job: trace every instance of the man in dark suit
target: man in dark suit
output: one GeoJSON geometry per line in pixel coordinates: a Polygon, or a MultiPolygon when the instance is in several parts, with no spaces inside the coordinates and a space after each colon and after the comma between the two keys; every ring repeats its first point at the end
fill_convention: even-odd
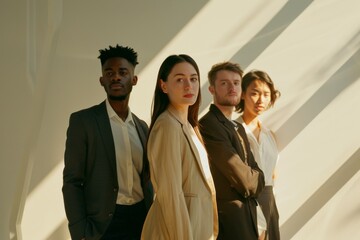
{"type": "Polygon", "coordinates": [[[208,154],[212,173],[216,189],[219,221],[219,232],[218,239],[221,240],[227,239],[232,240],[258,240],[259,236],[257,222],[256,202],[255,197],[260,193],[264,186],[264,175],[256,163],[251,152],[249,143],[243,126],[232,121],[231,117],[235,107],[239,103],[241,95],[241,82],[243,72],[238,64],[228,62],[224,62],[213,66],[208,75],[210,84],[209,90],[213,96],[213,103],[210,107],[209,112],[204,115],[200,120],[200,129],[208,154]]]}
{"type": "Polygon", "coordinates": [[[99,82],[104,88],[107,94],[106,100],[95,106],[71,114],[68,126],[64,161],[65,165],[63,173],[63,195],[66,213],[69,223],[70,234],[73,240],[139,239],[147,211],[151,204],[153,196],[149,173],[149,165],[145,151],[148,128],[147,124],[130,111],[128,104],[132,88],[137,82],[137,77],[134,73],[137,63],[137,53],[131,48],[117,45],[108,49],[100,50],[100,58],[102,69],[102,75],[99,82]]]}

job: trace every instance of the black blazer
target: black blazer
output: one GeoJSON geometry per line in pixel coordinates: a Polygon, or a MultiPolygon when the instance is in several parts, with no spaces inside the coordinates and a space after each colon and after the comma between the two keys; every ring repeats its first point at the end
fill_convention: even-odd
{"type": "Polygon", "coordinates": [[[219,234],[218,239],[248,239],[246,240],[258,239],[256,209],[257,204],[255,199],[262,190],[264,186],[264,176],[262,171],[258,166],[254,159],[244,128],[241,124],[234,125],[234,123],[227,119],[215,105],[211,105],[209,112],[200,119],[200,130],[208,154],[212,175],[215,183],[217,200],[219,217],[219,234]],[[238,133],[244,141],[247,154],[247,161],[245,161],[245,154],[238,133]]]}
{"type": "MultiPolygon", "coordinates": [[[[116,201],[119,187],[117,177],[115,151],[113,137],[110,123],[106,108],[105,101],[98,105],[71,114],[67,131],[66,147],[64,159],[65,165],[63,172],[63,186],[62,188],[66,214],[69,222],[69,228],[72,239],[80,239],[85,236],[87,240],[100,238],[106,230],[112,218],[116,205],[116,201]]],[[[153,194],[152,187],[150,181],[149,164],[146,155],[146,144],[148,127],[146,123],[133,114],[133,118],[144,150],[143,163],[143,169],[141,175],[142,184],[145,201],[148,209],[152,203],[153,194]]]]}

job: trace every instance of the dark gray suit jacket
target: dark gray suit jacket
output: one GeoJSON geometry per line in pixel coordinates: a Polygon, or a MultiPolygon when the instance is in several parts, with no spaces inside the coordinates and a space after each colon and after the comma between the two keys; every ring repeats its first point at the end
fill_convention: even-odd
{"type": "MultiPolygon", "coordinates": [[[[91,240],[100,239],[111,221],[116,205],[116,201],[119,187],[117,177],[115,151],[113,137],[105,101],[100,104],[71,114],[67,134],[66,145],[64,161],[65,165],[63,172],[63,188],[62,188],[66,214],[69,222],[69,228],[72,239],[78,240],[85,236],[87,240],[91,240]]],[[[142,184],[146,204],[149,209],[151,204],[153,195],[150,179],[149,164],[145,152],[148,129],[148,125],[133,114],[133,118],[144,150],[143,163],[143,169],[141,174],[142,184]]]]}
{"type": "Polygon", "coordinates": [[[229,120],[225,117],[219,109],[215,105],[211,105],[208,113],[201,118],[200,123],[200,129],[206,149],[208,153],[212,175],[215,183],[217,199],[219,219],[219,234],[218,239],[224,239],[235,240],[239,239],[254,240],[258,240],[256,209],[257,204],[255,199],[262,190],[264,186],[264,177],[263,173],[255,161],[250,149],[250,146],[244,129],[241,124],[237,124],[237,127],[229,120]],[[244,140],[247,153],[247,161],[245,161],[245,155],[238,133],[244,140]]]}

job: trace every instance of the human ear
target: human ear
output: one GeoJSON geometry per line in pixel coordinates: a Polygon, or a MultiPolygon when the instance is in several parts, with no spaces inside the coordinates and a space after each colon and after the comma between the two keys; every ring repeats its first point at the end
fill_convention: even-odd
{"type": "Polygon", "coordinates": [[[214,95],[215,90],[213,85],[210,85],[208,88],[209,92],[213,95],[214,95]]]}
{"type": "Polygon", "coordinates": [[[134,76],[132,80],[132,84],[133,86],[137,84],[138,79],[137,76],[134,76]]]}
{"type": "Polygon", "coordinates": [[[103,78],[101,77],[100,76],[99,81],[102,87],[103,86],[104,86],[103,82],[103,78]]]}
{"type": "Polygon", "coordinates": [[[160,86],[163,92],[166,93],[167,93],[167,87],[166,83],[162,80],[160,78],[160,86]]]}

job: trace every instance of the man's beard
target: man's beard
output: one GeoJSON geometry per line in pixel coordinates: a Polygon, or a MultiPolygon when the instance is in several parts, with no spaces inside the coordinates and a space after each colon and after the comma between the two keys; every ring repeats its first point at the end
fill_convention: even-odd
{"type": "Polygon", "coordinates": [[[238,101],[236,101],[225,99],[217,99],[218,104],[223,105],[221,106],[234,107],[239,104],[240,100],[240,97],[238,101]]]}
{"type": "Polygon", "coordinates": [[[108,96],[110,100],[119,101],[124,101],[128,96],[128,94],[124,94],[126,95],[116,96],[108,95],[110,96],[108,96]]]}

